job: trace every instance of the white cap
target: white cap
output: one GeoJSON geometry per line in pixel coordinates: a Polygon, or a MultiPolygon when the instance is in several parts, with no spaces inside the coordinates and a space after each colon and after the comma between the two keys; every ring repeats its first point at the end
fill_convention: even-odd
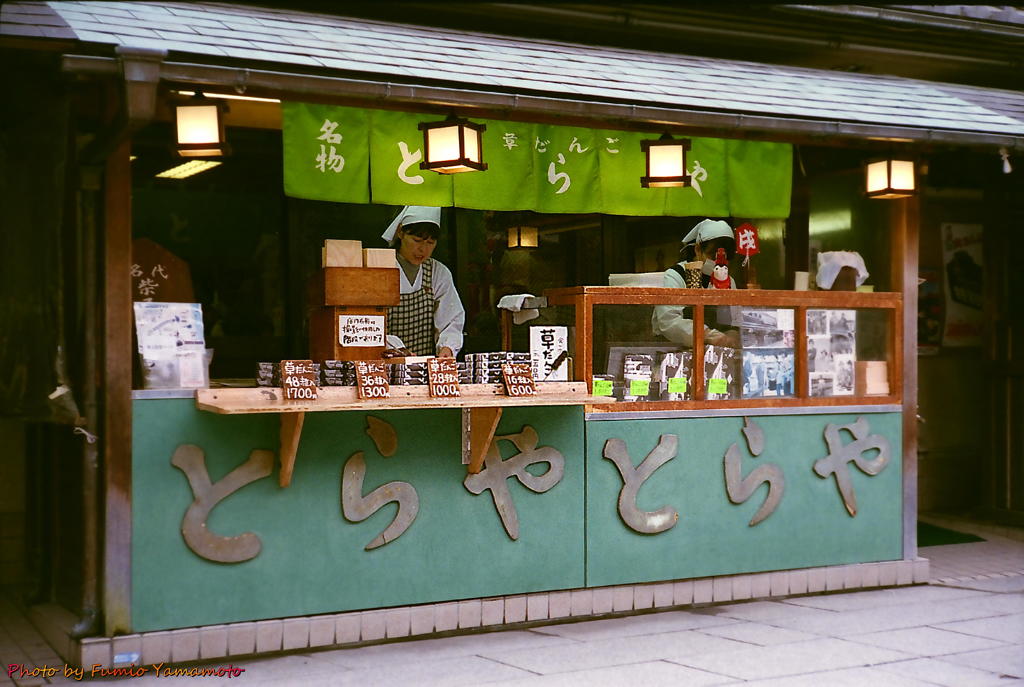
{"type": "Polygon", "coordinates": [[[728,223],[722,220],[717,220],[705,219],[695,225],[694,227],[682,240],[684,244],[698,243],[703,243],[716,238],[724,237],[735,239],[735,235],[733,230],[728,223]]]}
{"type": "Polygon", "coordinates": [[[399,213],[391,223],[381,237],[390,244],[394,240],[395,234],[399,226],[402,225],[426,222],[434,224],[440,228],[440,221],[441,207],[416,206],[406,206],[399,213]]]}

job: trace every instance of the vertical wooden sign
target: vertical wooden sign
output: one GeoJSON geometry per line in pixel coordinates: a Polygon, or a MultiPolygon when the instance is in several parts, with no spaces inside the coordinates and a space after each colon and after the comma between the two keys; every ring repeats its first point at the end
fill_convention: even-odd
{"type": "Polygon", "coordinates": [[[436,398],[458,398],[462,396],[459,384],[459,376],[457,364],[455,358],[429,358],[427,362],[429,396],[436,398]]]}
{"type": "Polygon", "coordinates": [[[364,400],[390,398],[390,386],[388,365],[382,361],[371,361],[357,360],[355,364],[357,387],[359,398],[364,400]]]}
{"type": "Polygon", "coordinates": [[[506,394],[511,397],[532,396],[536,394],[536,387],[532,372],[531,365],[523,363],[507,363],[502,365],[502,373],[506,394]]]}
{"type": "Polygon", "coordinates": [[[311,360],[285,360],[280,362],[280,371],[281,385],[284,391],[284,399],[289,400],[316,400],[318,396],[318,378],[317,369],[311,360]]]}

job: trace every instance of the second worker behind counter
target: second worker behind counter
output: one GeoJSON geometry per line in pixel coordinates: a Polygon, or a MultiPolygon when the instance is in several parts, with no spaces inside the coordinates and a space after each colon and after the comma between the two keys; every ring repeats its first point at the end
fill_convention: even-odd
{"type": "MultiPolygon", "coordinates": [[[[719,248],[723,248],[729,260],[734,256],[736,247],[734,230],[725,220],[704,219],[693,227],[681,240],[680,261],[664,272],[663,286],[674,288],[688,288],[684,276],[684,264],[694,261],[702,261],[701,279],[703,288],[710,288],[710,276],[715,265],[715,258],[719,248]]],[[[670,341],[689,347],[693,345],[693,321],[686,311],[690,306],[674,305],[655,306],[652,318],[653,334],[662,336],[670,341]]],[[[704,344],[734,347],[739,347],[739,333],[734,330],[723,332],[704,326],[704,344]]],[[[730,277],[730,288],[736,289],[735,281],[730,277]]]]}
{"type": "Polygon", "coordinates": [[[440,231],[440,207],[407,206],[396,217],[381,237],[396,248],[398,264],[400,268],[400,303],[388,312],[387,325],[387,346],[393,349],[406,348],[416,356],[433,355],[440,357],[456,357],[463,345],[463,329],[465,321],[465,312],[449,269],[432,256],[440,231]]]}

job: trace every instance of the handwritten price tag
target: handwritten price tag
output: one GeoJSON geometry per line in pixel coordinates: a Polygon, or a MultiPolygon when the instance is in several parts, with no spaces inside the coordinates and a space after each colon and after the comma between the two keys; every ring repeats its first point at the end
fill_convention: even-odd
{"type": "Polygon", "coordinates": [[[280,374],[282,387],[284,391],[284,399],[289,400],[316,400],[318,396],[318,382],[316,368],[311,360],[285,360],[280,362],[280,374]]]}
{"type": "Polygon", "coordinates": [[[708,382],[707,390],[709,394],[724,394],[728,393],[728,389],[727,380],[722,378],[711,378],[708,382]]]}
{"type": "Polygon", "coordinates": [[[650,386],[650,380],[638,380],[634,379],[629,381],[629,395],[634,396],[645,396],[649,394],[650,386]]]}
{"type": "Polygon", "coordinates": [[[460,398],[461,394],[457,364],[455,358],[429,358],[427,364],[429,395],[435,398],[460,398]]]}
{"type": "Polygon", "coordinates": [[[687,379],[684,377],[675,377],[668,380],[668,393],[686,393],[687,389],[687,379]]]}
{"type": "Polygon", "coordinates": [[[613,384],[612,380],[598,379],[593,379],[593,396],[613,396],[613,384]]]}
{"type": "Polygon", "coordinates": [[[532,396],[536,394],[536,388],[530,364],[507,363],[502,365],[502,372],[506,394],[511,397],[532,396]]]}
{"type": "Polygon", "coordinates": [[[356,377],[358,394],[359,398],[364,400],[390,398],[390,388],[388,368],[386,363],[382,361],[365,361],[361,360],[355,362],[356,377]]]}

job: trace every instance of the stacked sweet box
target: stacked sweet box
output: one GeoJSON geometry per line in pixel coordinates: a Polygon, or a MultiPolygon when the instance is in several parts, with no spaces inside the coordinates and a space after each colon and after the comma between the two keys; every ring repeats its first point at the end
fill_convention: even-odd
{"type": "MultiPolygon", "coordinates": [[[[270,362],[258,362],[256,372],[256,381],[258,386],[281,386],[282,382],[280,374],[280,363],[270,362]]],[[[319,379],[322,368],[319,363],[313,363],[314,369],[319,379]]]]}
{"type": "Polygon", "coordinates": [[[353,361],[330,360],[324,360],[321,366],[321,384],[325,386],[356,386],[356,379],[355,367],[353,361]]]}
{"type": "MultiPolygon", "coordinates": [[[[428,385],[427,362],[416,362],[414,363],[389,363],[391,374],[391,383],[397,385],[428,385]]],[[[460,384],[467,384],[472,383],[469,363],[461,362],[457,364],[460,384]]]]}
{"type": "Polygon", "coordinates": [[[656,354],[655,365],[653,371],[652,387],[657,389],[657,397],[663,400],[673,401],[690,400],[692,396],[693,372],[693,355],[691,351],[681,351],[671,352],[660,352],[656,354]]]}
{"type": "Polygon", "coordinates": [[[490,352],[469,354],[465,355],[469,375],[474,384],[502,384],[502,365],[510,363],[518,363],[530,365],[531,357],[528,352],[490,352]]]}
{"type": "Polygon", "coordinates": [[[624,355],[623,370],[624,383],[622,389],[622,401],[646,401],[658,398],[658,393],[652,386],[654,355],[634,353],[624,355]]]}

